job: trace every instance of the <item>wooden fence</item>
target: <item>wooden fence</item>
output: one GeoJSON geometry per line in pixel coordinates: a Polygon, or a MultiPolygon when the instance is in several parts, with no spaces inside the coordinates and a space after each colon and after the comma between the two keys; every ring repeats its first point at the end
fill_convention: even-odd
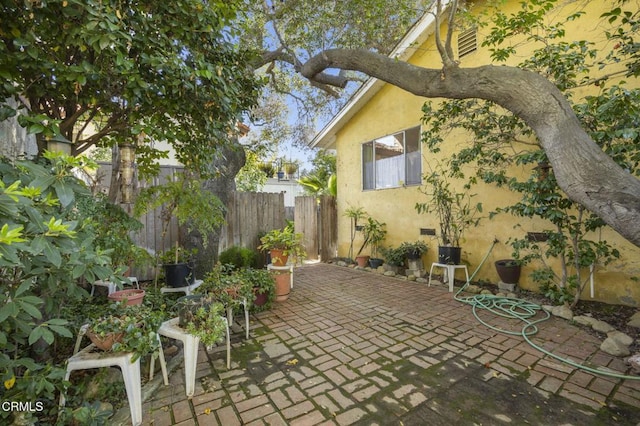
{"type": "Polygon", "coordinates": [[[232,246],[239,246],[254,249],[260,244],[259,237],[270,230],[284,227],[286,223],[284,200],[284,193],[235,192],[230,194],[227,208],[226,223],[222,228],[219,250],[222,251],[232,246]]]}
{"type": "Polygon", "coordinates": [[[295,197],[295,217],[294,222],[296,231],[304,234],[304,243],[308,259],[326,261],[335,257],[337,253],[337,210],[335,197],[329,196],[322,196],[318,198],[311,196],[295,197]]]}
{"type": "MultiPolygon", "coordinates": [[[[334,197],[322,196],[318,202],[314,196],[296,197],[295,211],[284,206],[284,193],[233,192],[229,196],[226,219],[221,231],[219,248],[220,252],[232,246],[238,246],[254,249],[258,248],[260,236],[267,231],[284,227],[287,219],[293,219],[296,231],[305,234],[304,244],[309,259],[321,259],[325,261],[335,256],[337,236],[336,206],[334,197]]],[[[139,218],[144,228],[133,236],[135,243],[153,253],[159,253],[171,247],[180,237],[180,229],[175,218],[170,221],[163,237],[163,222],[161,218],[161,207],[139,218]]],[[[102,163],[98,173],[97,189],[103,192],[108,192],[111,169],[110,164],[102,163]]],[[[172,178],[174,174],[181,172],[182,168],[173,166],[161,166],[160,175],[149,184],[158,185],[172,178]]],[[[141,280],[153,279],[155,273],[155,267],[142,270],[138,268],[131,272],[141,280]]],[[[120,204],[130,214],[132,205],[120,204]]]]}

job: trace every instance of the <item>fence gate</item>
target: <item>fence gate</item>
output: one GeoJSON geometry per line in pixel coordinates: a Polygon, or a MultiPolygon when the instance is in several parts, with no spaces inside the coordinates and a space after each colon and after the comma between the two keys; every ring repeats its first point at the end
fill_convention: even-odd
{"type": "Polygon", "coordinates": [[[312,196],[301,196],[295,198],[295,202],[294,225],[296,233],[301,233],[304,235],[303,242],[307,255],[307,259],[312,260],[318,259],[318,218],[316,197],[312,196]]]}
{"type": "Polygon", "coordinates": [[[319,226],[320,258],[324,263],[337,256],[337,210],[336,197],[328,195],[324,195],[320,197],[319,208],[319,226]]]}
{"type": "Polygon", "coordinates": [[[336,256],[337,242],[337,211],[335,197],[326,195],[318,198],[311,196],[295,197],[295,220],[294,218],[295,232],[304,234],[304,244],[308,259],[315,260],[319,259],[325,262],[336,256]]]}

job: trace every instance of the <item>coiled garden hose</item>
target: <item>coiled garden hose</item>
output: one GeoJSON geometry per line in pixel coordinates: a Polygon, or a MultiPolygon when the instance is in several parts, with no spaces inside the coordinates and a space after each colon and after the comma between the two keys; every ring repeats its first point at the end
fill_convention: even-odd
{"type": "Polygon", "coordinates": [[[640,380],[640,376],[631,376],[589,367],[552,353],[531,341],[529,337],[535,335],[538,331],[538,324],[549,319],[551,315],[538,304],[518,298],[505,297],[486,294],[481,294],[470,296],[460,296],[465,290],[486,261],[498,241],[495,239],[484,257],[467,282],[454,295],[454,300],[470,305],[474,316],[480,323],[489,328],[504,334],[513,335],[521,335],[528,344],[543,353],[561,362],[592,373],[609,377],[633,380],[640,380]],[[520,332],[503,329],[490,324],[480,318],[477,312],[485,310],[497,316],[509,319],[515,319],[525,323],[520,332]],[[543,317],[533,320],[539,313],[544,313],[543,317]]]}

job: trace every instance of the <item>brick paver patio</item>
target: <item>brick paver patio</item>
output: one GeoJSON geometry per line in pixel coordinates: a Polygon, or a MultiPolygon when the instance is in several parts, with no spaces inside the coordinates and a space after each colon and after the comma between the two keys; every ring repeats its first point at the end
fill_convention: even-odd
{"type": "MultiPolygon", "coordinates": [[[[595,375],[559,362],[528,345],[522,337],[502,334],[480,324],[474,317],[469,306],[454,300],[444,286],[433,286],[327,264],[316,264],[296,268],[294,288],[289,299],[270,310],[251,317],[251,339],[246,340],[239,320],[234,326],[231,370],[226,370],[224,350],[217,348],[208,353],[201,347],[195,395],[191,400],[185,397],[182,364],[170,375],[170,386],[159,386],[143,407],[144,424],[157,426],[172,425],[357,425],[546,424],[602,425],[640,423],[640,382],[595,375]]],[[[560,355],[619,373],[628,371],[623,361],[599,351],[600,340],[563,319],[553,318],[543,323],[533,340],[560,355]]],[[[509,322],[483,314],[484,319],[497,326],[509,322]]]]}

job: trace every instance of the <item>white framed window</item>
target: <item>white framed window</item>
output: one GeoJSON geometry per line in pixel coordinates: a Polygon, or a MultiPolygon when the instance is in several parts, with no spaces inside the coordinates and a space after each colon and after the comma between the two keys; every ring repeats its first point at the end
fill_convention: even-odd
{"type": "Polygon", "coordinates": [[[420,127],[418,126],[403,131],[382,137],[362,144],[362,166],[363,190],[393,188],[408,185],[421,185],[421,168],[420,127]]]}

